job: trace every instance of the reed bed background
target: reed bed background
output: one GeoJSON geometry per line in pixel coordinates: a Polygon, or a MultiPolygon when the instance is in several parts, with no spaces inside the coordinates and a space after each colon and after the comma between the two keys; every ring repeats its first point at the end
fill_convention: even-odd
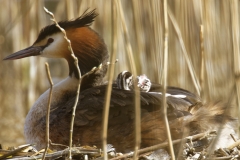
{"type": "MultiPolygon", "coordinates": [[[[195,93],[201,93],[201,96],[205,102],[218,101],[230,102],[234,116],[238,116],[238,110],[239,76],[240,67],[239,42],[239,1],[235,0],[216,0],[212,1],[204,0],[200,1],[196,0],[189,1],[185,0],[168,0],[169,46],[168,76],[167,83],[172,86],[177,86],[191,91],[195,93]],[[199,83],[200,88],[193,81],[186,58],[186,53],[190,61],[190,69],[195,72],[195,78],[199,83]]],[[[59,1],[55,0],[36,1],[32,0],[10,0],[8,1],[0,0],[0,59],[14,52],[29,46],[34,42],[41,28],[52,23],[43,9],[44,6],[54,13],[57,21],[75,18],[81,15],[87,8],[92,9],[96,8],[99,14],[92,26],[104,39],[108,47],[110,56],[112,49],[112,14],[111,9],[113,1],[109,0],[63,0],[59,1]]],[[[61,59],[49,59],[34,57],[13,61],[0,61],[0,68],[0,144],[7,146],[15,146],[25,143],[23,133],[23,127],[25,118],[28,111],[35,101],[49,86],[45,70],[44,62],[49,62],[52,76],[55,84],[68,75],[68,70],[67,63],[61,59]]],[[[138,76],[144,73],[153,81],[162,83],[162,71],[164,44],[164,27],[163,0],[121,0],[121,2],[133,52],[138,76]]],[[[113,36],[117,36],[117,54],[116,56],[119,61],[115,67],[115,77],[120,72],[124,70],[130,70],[130,67],[125,45],[121,23],[119,17],[113,20],[117,25],[117,33],[113,36]]]]}

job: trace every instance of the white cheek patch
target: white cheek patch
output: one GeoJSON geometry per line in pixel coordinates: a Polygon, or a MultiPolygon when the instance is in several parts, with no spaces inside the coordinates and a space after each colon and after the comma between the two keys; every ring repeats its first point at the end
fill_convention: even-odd
{"type": "Polygon", "coordinates": [[[41,57],[52,58],[62,58],[61,51],[61,47],[64,46],[65,40],[62,34],[58,33],[54,34],[46,38],[46,39],[51,38],[54,40],[53,42],[44,48],[40,55],[41,57]]]}
{"type": "MultiPolygon", "coordinates": [[[[176,95],[172,95],[168,93],[166,93],[165,96],[168,97],[182,98],[186,98],[188,96],[184,95],[180,95],[182,94],[176,95]]],[[[149,93],[154,93],[162,95],[162,93],[160,92],[151,92],[149,93]]]]}

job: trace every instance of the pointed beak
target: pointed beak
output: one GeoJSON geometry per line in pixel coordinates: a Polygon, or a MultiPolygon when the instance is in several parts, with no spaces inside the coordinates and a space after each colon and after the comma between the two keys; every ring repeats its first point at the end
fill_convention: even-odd
{"type": "Polygon", "coordinates": [[[3,60],[12,60],[19,59],[31,56],[35,56],[40,55],[40,54],[43,49],[41,46],[31,46],[27,48],[14,53],[4,58],[3,60]]]}

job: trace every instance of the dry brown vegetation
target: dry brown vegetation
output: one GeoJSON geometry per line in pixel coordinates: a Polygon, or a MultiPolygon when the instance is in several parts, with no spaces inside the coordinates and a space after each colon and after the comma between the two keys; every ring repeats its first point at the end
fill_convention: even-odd
{"type": "MultiPolygon", "coordinates": [[[[206,101],[216,101],[220,100],[225,102],[230,101],[234,116],[238,116],[237,102],[239,90],[239,75],[240,67],[239,62],[240,58],[239,51],[239,2],[236,0],[225,0],[203,1],[195,0],[191,1],[183,0],[180,1],[168,0],[169,45],[168,77],[167,81],[168,85],[181,87],[196,93],[198,92],[191,77],[188,64],[184,52],[184,48],[191,61],[190,69],[194,70],[197,79],[201,86],[201,97],[206,101]],[[203,30],[202,35],[200,34],[201,26],[203,30]]],[[[92,9],[97,8],[98,16],[92,26],[104,38],[109,50],[110,56],[112,51],[112,35],[111,0],[89,0],[84,1],[72,0],[58,1],[54,0],[44,1],[8,0],[10,1],[0,1],[0,59],[14,52],[24,48],[32,44],[36,38],[40,29],[46,25],[52,23],[43,10],[43,5],[54,13],[57,20],[71,19],[80,15],[88,8],[92,9]]],[[[20,144],[24,144],[23,129],[24,119],[30,107],[42,92],[48,88],[49,84],[45,73],[44,62],[49,61],[51,73],[55,83],[68,75],[68,69],[65,60],[55,60],[32,57],[16,61],[1,61],[0,66],[0,73],[1,77],[0,84],[0,143],[5,146],[16,146],[20,144]]],[[[162,71],[164,44],[164,36],[163,1],[155,0],[148,1],[140,0],[121,0],[132,48],[138,75],[144,73],[153,81],[162,83],[162,71]]],[[[115,73],[125,70],[130,70],[129,60],[126,51],[126,47],[119,18],[114,20],[117,25],[117,45],[117,54],[116,56],[119,60],[115,67],[115,73]]]]}

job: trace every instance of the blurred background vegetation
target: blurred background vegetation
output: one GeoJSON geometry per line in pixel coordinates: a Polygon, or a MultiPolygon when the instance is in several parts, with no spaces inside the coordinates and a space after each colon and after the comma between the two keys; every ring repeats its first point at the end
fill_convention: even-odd
{"type": "MultiPolygon", "coordinates": [[[[0,0],[0,73],[1,77],[0,82],[0,144],[7,146],[14,146],[25,143],[23,133],[23,128],[25,117],[29,109],[35,101],[49,86],[45,72],[44,63],[49,62],[52,76],[55,84],[68,75],[68,70],[67,63],[61,59],[49,59],[34,57],[13,61],[1,61],[5,56],[29,46],[34,42],[41,28],[52,23],[49,16],[44,12],[43,7],[44,6],[54,13],[57,21],[75,18],[81,15],[87,8],[92,9],[96,8],[99,14],[92,26],[104,39],[108,47],[110,56],[112,49],[112,22],[117,23],[117,45],[117,57],[120,61],[116,64],[115,75],[121,71],[126,70],[130,70],[126,50],[121,23],[119,16],[113,20],[111,7],[115,4],[111,0],[9,0],[0,0]]],[[[196,93],[200,92],[204,101],[229,101],[232,106],[238,106],[238,102],[239,80],[239,12],[239,1],[235,0],[194,0],[190,1],[186,0],[168,0],[169,44],[168,79],[168,85],[181,87],[196,93]],[[189,71],[189,68],[195,72],[195,78],[201,86],[201,90],[194,84],[189,71]],[[186,55],[183,54],[185,50],[192,65],[188,66],[186,55]],[[200,31],[202,27],[203,32],[201,37],[200,31]]],[[[161,82],[162,61],[164,36],[163,0],[121,0],[121,2],[133,52],[138,74],[146,74],[152,81],[161,82]]],[[[233,111],[237,116],[238,110],[233,107],[233,111]]]]}

